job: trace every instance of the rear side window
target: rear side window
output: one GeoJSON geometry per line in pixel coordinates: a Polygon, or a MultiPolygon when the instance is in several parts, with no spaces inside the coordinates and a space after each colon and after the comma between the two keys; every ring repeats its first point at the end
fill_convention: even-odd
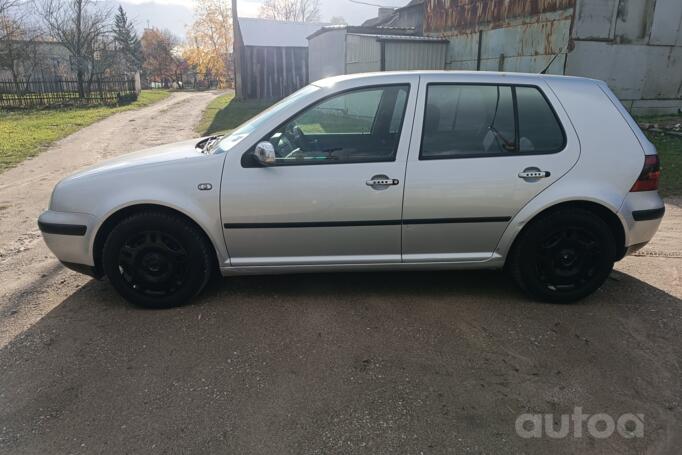
{"type": "Polygon", "coordinates": [[[445,159],[475,157],[506,156],[517,154],[554,153],[563,149],[565,142],[564,132],[553,110],[542,93],[535,87],[521,87],[501,85],[436,84],[428,86],[420,159],[445,159]]]}
{"type": "Polygon", "coordinates": [[[554,113],[543,96],[538,89],[530,87],[516,87],[516,94],[518,106],[519,142],[521,153],[553,153],[563,149],[564,137],[562,129],[554,113]]]}

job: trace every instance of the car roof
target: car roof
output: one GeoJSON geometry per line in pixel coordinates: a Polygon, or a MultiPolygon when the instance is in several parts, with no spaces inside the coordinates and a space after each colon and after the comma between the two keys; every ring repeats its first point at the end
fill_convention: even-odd
{"type": "Polygon", "coordinates": [[[499,82],[504,83],[506,79],[514,79],[515,83],[527,81],[529,83],[537,82],[543,80],[551,80],[555,79],[566,80],[570,80],[574,82],[588,82],[592,84],[599,81],[592,79],[582,77],[538,74],[509,72],[469,71],[425,71],[391,71],[353,74],[335,76],[313,82],[312,84],[321,87],[329,87],[344,82],[353,82],[357,83],[365,81],[369,83],[377,82],[377,79],[400,79],[400,77],[429,75],[448,76],[458,77],[465,76],[473,81],[480,80],[499,82]]]}

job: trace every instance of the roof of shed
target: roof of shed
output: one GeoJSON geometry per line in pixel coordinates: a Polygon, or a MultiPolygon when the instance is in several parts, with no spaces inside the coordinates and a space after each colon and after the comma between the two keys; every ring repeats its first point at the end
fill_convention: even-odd
{"type": "Polygon", "coordinates": [[[333,31],[344,30],[349,34],[383,35],[395,35],[406,36],[415,35],[416,31],[414,27],[387,27],[379,26],[375,27],[342,25],[333,25],[329,26],[325,26],[321,27],[313,33],[308,36],[308,40],[324,33],[333,31]]]}
{"type": "Polygon", "coordinates": [[[328,24],[322,23],[308,23],[300,22],[278,21],[266,19],[246,18],[239,18],[239,25],[244,46],[281,47],[308,47],[307,37],[328,24]]]}
{"type": "Polygon", "coordinates": [[[378,41],[412,41],[430,43],[441,43],[446,44],[450,42],[446,39],[435,37],[424,36],[394,35],[363,35],[366,36],[375,36],[378,41]]]}

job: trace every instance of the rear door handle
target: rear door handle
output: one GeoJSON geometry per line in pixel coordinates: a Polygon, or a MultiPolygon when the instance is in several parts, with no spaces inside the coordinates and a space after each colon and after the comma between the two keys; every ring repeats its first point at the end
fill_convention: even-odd
{"type": "Polygon", "coordinates": [[[548,171],[543,171],[537,168],[528,168],[518,174],[518,177],[524,179],[538,179],[550,177],[551,173],[548,171]]]}
{"type": "Polygon", "coordinates": [[[399,180],[390,178],[385,175],[375,175],[370,179],[366,181],[366,185],[371,187],[374,189],[385,189],[391,186],[395,186],[400,184],[399,180]]]}
{"type": "Polygon", "coordinates": [[[371,179],[373,180],[369,180],[365,183],[369,186],[390,186],[399,185],[399,180],[397,179],[371,179]]]}

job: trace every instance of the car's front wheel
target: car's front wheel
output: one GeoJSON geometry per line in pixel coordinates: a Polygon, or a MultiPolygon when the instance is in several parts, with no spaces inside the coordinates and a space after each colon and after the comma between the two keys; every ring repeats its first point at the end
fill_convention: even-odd
{"type": "Polygon", "coordinates": [[[114,287],[126,300],[143,307],[158,309],[175,307],[186,303],[200,292],[206,285],[211,275],[213,265],[212,256],[212,247],[199,229],[181,217],[161,211],[148,211],[134,214],[126,218],[114,227],[105,241],[102,257],[104,271],[114,287]]]}
{"type": "Polygon", "coordinates": [[[612,271],[616,254],[616,246],[614,237],[608,225],[599,217],[584,209],[573,208],[558,210],[532,222],[520,235],[511,252],[509,267],[512,276],[519,286],[532,296],[545,301],[564,303],[576,301],[592,293],[602,285],[612,271]]]}

